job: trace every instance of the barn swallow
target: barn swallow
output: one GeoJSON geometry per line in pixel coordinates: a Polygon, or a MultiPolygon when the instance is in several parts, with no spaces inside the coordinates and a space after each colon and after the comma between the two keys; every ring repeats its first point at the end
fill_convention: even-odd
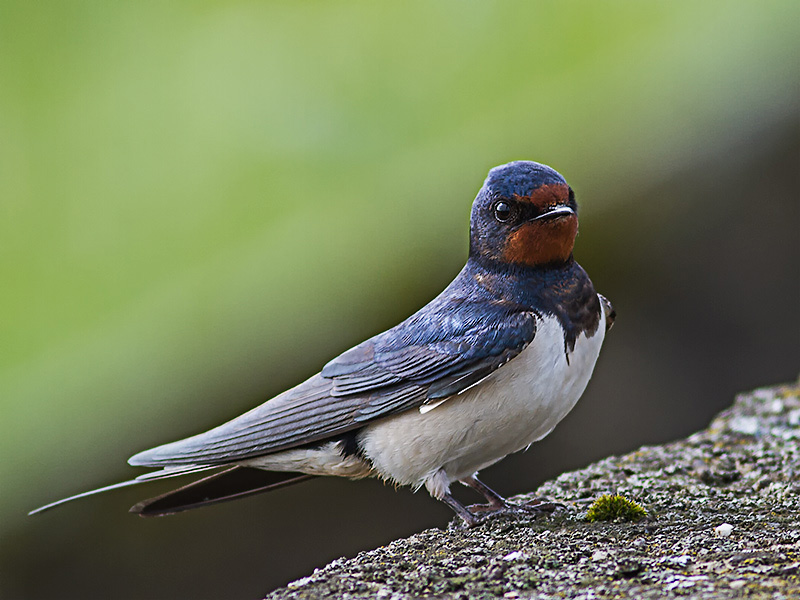
{"type": "Polygon", "coordinates": [[[316,476],[333,475],[356,479],[375,476],[398,485],[427,489],[431,496],[446,503],[469,526],[481,521],[477,513],[451,496],[451,484],[458,481],[485,496],[489,509],[507,509],[511,504],[476,478],[479,471],[547,436],[575,405],[589,381],[603,341],[615,315],[610,303],[596,292],[586,272],[572,257],[578,226],[577,206],[573,192],[561,174],[542,164],[519,160],[492,169],[472,205],[468,261],[452,283],[426,306],[396,326],[365,341],[328,362],[319,373],[240,416],[209,431],[135,454],[129,464],[161,469],[131,480],[68,498],[33,511],[38,512],[79,497],[157,479],[215,470],[197,481],[136,505],[130,510],[143,516],[165,515],[271,490],[316,476]]]}

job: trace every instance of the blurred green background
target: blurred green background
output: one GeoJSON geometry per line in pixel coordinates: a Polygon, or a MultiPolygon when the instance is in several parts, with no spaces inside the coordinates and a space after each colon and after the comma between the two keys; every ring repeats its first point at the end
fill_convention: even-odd
{"type": "Polygon", "coordinates": [[[440,291],[464,264],[470,203],[491,166],[522,158],[548,163],[566,176],[583,208],[576,256],[620,314],[583,401],[547,440],[485,472],[487,483],[511,494],[603,456],[683,436],[703,426],[738,390],[793,379],[800,368],[800,93],[800,3],[796,2],[366,2],[5,2],[0,4],[0,531],[0,598],[254,599],[326,562],[450,520],[450,510],[426,497],[373,482],[319,480],[264,496],[164,519],[142,520],[125,513],[130,504],[166,489],[157,485],[100,496],[30,519],[24,512],[47,501],[137,475],[124,461],[136,451],[214,426],[312,374],[334,355],[408,316],[440,291]]]}

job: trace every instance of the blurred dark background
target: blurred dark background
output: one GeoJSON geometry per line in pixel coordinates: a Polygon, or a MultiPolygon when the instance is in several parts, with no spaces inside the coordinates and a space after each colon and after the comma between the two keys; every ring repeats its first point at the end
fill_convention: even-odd
{"type": "Polygon", "coordinates": [[[155,484],[97,497],[30,519],[23,515],[36,505],[139,474],[124,462],[138,450],[207,429],[311,375],[336,354],[403,319],[438,293],[460,269],[466,256],[469,206],[490,167],[515,159],[533,159],[558,168],[576,190],[582,211],[576,256],[620,314],[583,400],[549,438],[485,471],[486,482],[507,494],[531,490],[548,478],[607,455],[679,438],[702,427],[741,390],[795,379],[800,371],[800,70],[800,3],[463,2],[415,2],[394,6],[364,2],[239,2],[35,3],[12,0],[0,4],[0,450],[0,598],[251,599],[330,561],[451,520],[450,510],[426,496],[368,481],[317,480],[268,495],[168,518],[145,520],[126,514],[130,504],[166,489],[155,484]]]}

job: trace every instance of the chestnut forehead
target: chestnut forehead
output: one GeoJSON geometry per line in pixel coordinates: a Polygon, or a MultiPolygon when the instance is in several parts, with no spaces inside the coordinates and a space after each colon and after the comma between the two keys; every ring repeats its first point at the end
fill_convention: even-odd
{"type": "Polygon", "coordinates": [[[534,189],[529,195],[523,196],[515,195],[514,199],[523,202],[529,202],[540,208],[556,204],[568,202],[569,196],[569,186],[565,184],[547,184],[534,189]]]}

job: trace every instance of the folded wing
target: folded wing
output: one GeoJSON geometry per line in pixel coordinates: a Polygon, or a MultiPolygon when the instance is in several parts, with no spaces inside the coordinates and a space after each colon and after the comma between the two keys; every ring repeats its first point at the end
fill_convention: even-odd
{"type": "Polygon", "coordinates": [[[364,426],[369,421],[419,407],[458,393],[476,383],[517,355],[533,340],[536,329],[536,314],[513,303],[477,301],[441,296],[426,307],[399,325],[347,351],[326,365],[320,373],[235,419],[205,433],[143,452],[131,458],[129,464],[149,466],[196,465],[220,465],[323,441],[364,426]]]}

